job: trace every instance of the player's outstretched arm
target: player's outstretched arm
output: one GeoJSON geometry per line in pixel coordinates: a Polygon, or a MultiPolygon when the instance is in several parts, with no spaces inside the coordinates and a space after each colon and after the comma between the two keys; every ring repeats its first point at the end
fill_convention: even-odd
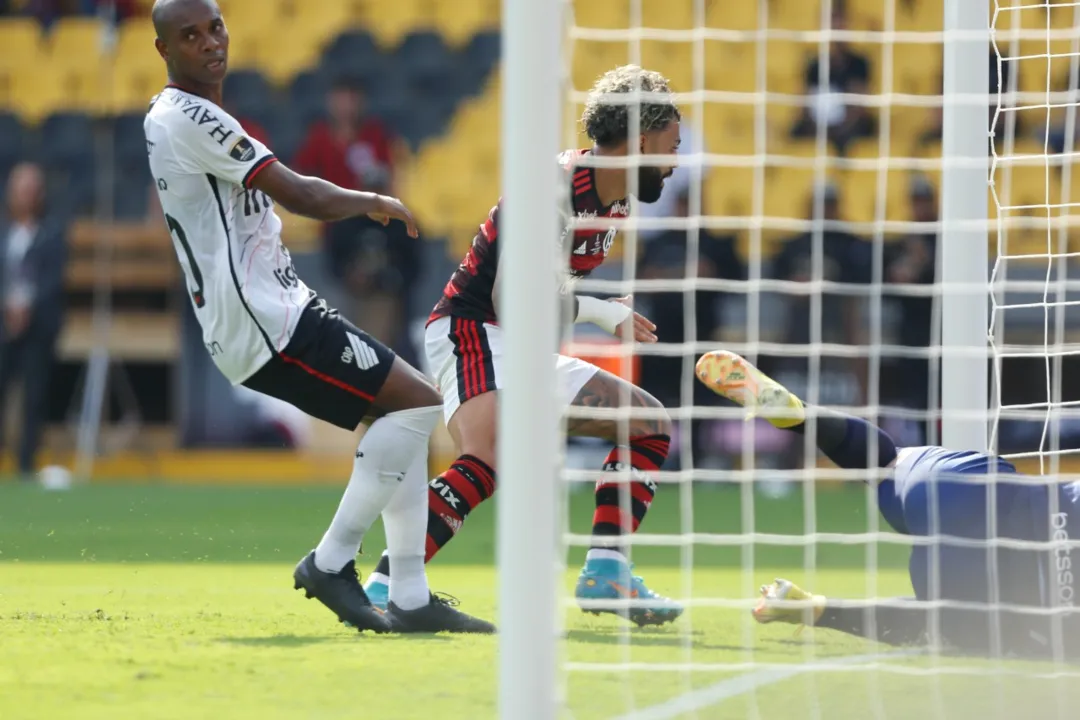
{"type": "Polygon", "coordinates": [[[330,222],[362,215],[367,215],[385,224],[394,219],[404,222],[411,237],[418,237],[416,221],[406,206],[399,199],[373,193],[348,190],[314,177],[300,175],[277,161],[266,167],[253,178],[251,185],[267,195],[274,201],[292,212],[319,220],[330,222]]]}

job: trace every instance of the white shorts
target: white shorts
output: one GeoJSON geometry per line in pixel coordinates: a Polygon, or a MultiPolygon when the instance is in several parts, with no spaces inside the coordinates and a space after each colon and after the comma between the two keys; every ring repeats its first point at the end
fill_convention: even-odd
{"type": "MultiPolygon", "coordinates": [[[[455,317],[442,317],[429,324],[425,333],[425,351],[430,368],[443,396],[444,419],[448,423],[462,403],[474,397],[503,387],[503,369],[504,355],[502,329],[497,325],[455,317]]],[[[600,370],[596,366],[577,358],[556,354],[556,375],[562,409],[568,408],[584,386],[600,370]]]]}

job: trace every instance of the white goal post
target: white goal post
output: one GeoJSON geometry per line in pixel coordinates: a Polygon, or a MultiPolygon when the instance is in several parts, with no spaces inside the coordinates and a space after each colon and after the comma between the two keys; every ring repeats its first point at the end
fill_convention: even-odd
{"type": "Polygon", "coordinates": [[[560,53],[561,1],[503,0],[503,69],[502,172],[505,202],[500,220],[502,236],[515,241],[501,244],[500,309],[505,330],[506,384],[500,395],[498,467],[513,470],[502,474],[496,502],[498,510],[499,641],[498,704],[500,717],[521,720],[555,718],[560,705],[556,692],[558,663],[556,622],[559,594],[557,497],[562,493],[557,472],[559,445],[553,357],[557,347],[556,292],[556,255],[552,246],[559,233],[557,218],[558,147],[561,100],[560,53]]]}
{"type": "Polygon", "coordinates": [[[988,450],[988,397],[989,261],[987,180],[988,176],[987,146],[990,138],[988,118],[989,96],[989,5],[981,0],[965,0],[945,3],[943,55],[943,100],[940,264],[942,369],[941,373],[942,445],[953,449],[988,450]]]}

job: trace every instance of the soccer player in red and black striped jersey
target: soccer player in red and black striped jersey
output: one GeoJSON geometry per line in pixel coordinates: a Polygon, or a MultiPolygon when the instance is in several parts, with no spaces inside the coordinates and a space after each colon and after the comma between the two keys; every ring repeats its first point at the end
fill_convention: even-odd
{"type": "MultiPolygon", "coordinates": [[[[560,398],[568,411],[568,434],[605,439],[614,445],[602,469],[609,473],[597,483],[593,533],[596,538],[578,582],[577,595],[586,610],[621,614],[640,625],[667,623],[680,616],[682,606],[651,591],[640,578],[631,575],[622,537],[636,530],[650,507],[657,487],[649,475],[659,470],[668,455],[672,421],[658,401],[643,390],[581,359],[560,355],[556,359],[560,398]],[[620,446],[620,422],[575,414],[573,408],[617,408],[625,397],[640,411],[629,420],[629,446],[620,446]],[[616,482],[615,472],[630,469],[632,483],[616,482]],[[625,513],[619,497],[627,491],[630,495],[625,513]],[[627,614],[623,600],[636,599],[627,614]]],[[[428,560],[458,532],[471,510],[494,493],[496,481],[497,390],[502,387],[504,358],[496,292],[500,249],[500,201],[482,224],[464,261],[452,276],[429,319],[426,334],[426,353],[444,397],[444,418],[462,456],[447,471],[429,483],[428,560]]],[[[587,156],[628,156],[636,149],[642,156],[673,156],[678,149],[680,114],[671,97],[666,78],[630,64],[607,72],[593,87],[582,120],[593,145],[590,149],[565,151],[559,159],[567,174],[561,247],[566,262],[561,292],[571,297],[573,285],[603,263],[615,240],[616,228],[602,223],[605,218],[626,218],[630,211],[627,168],[596,169],[580,161],[587,156]],[[643,93],[638,101],[640,132],[631,136],[631,104],[613,101],[612,94],[643,93]]],[[[653,323],[632,310],[629,297],[606,300],[573,294],[574,323],[592,322],[619,337],[647,343],[656,342],[653,323]]],[[[637,201],[656,202],[673,167],[654,160],[637,168],[637,201]]],[[[367,584],[369,595],[376,604],[391,570],[385,556],[367,584]]]]}

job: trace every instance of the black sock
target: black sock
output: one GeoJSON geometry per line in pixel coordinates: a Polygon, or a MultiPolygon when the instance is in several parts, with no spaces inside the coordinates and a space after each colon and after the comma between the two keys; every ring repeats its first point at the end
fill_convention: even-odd
{"type": "MultiPolygon", "coordinates": [[[[895,444],[891,437],[880,428],[860,418],[824,409],[819,409],[816,421],[817,447],[840,468],[849,469],[884,468],[896,459],[897,453],[895,444]],[[876,434],[877,440],[877,456],[876,461],[871,458],[870,437],[876,434]]],[[[805,434],[806,422],[789,429],[800,434],[805,434]]]]}
{"type": "Polygon", "coordinates": [[[814,626],[829,628],[853,635],[895,645],[914,644],[924,641],[928,626],[928,609],[913,605],[909,607],[893,605],[884,605],[869,607],[838,607],[827,604],[814,626]],[[872,615],[875,621],[872,627],[870,622],[872,615]]]}
{"type": "Polygon", "coordinates": [[[388,577],[390,576],[390,564],[389,555],[384,553],[381,557],[373,573],[384,575],[388,577]]]}

